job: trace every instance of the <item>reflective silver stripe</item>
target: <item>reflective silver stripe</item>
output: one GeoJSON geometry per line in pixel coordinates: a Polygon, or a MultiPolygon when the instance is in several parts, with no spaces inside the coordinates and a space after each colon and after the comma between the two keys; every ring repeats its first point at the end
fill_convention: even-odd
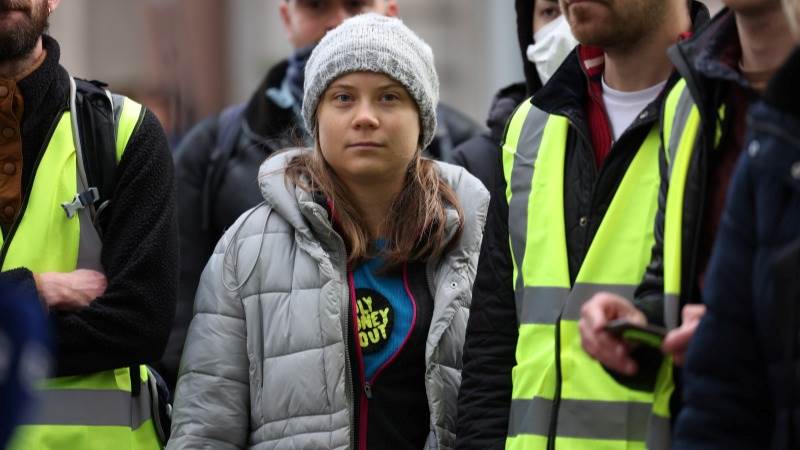
{"type": "MultiPolygon", "coordinates": [[[[80,232],[78,254],[76,269],[89,269],[101,272],[104,272],[101,262],[101,258],[102,242],[95,226],[93,225],[89,207],[80,210],[78,214],[80,232]]],[[[78,192],[83,192],[84,188],[80,185],[84,184],[78,181],[78,192]]]]}
{"type": "Polygon", "coordinates": [[[510,183],[511,195],[509,202],[509,232],[512,254],[518,269],[518,276],[515,288],[518,319],[522,311],[520,307],[523,300],[519,296],[522,291],[523,281],[523,262],[527,239],[528,207],[532,186],[534,167],[543,134],[549,115],[535,107],[531,107],[526,118],[516,144],[510,183]]]}
{"type": "MultiPolygon", "coordinates": [[[[558,427],[556,433],[557,437],[634,441],[653,441],[651,450],[664,448],[665,442],[662,436],[668,435],[670,431],[669,419],[653,415],[651,403],[629,402],[612,402],[566,399],[561,398],[559,407],[558,427]]],[[[509,437],[526,434],[547,436],[549,432],[550,415],[553,409],[553,401],[541,398],[535,398],[530,400],[512,399],[509,422],[509,437]]]]}
{"type": "Polygon", "coordinates": [[[550,419],[553,408],[553,401],[547,399],[536,397],[532,399],[512,399],[509,416],[509,422],[508,437],[512,437],[523,434],[546,436],[549,435],[550,419]]]}
{"type": "Polygon", "coordinates": [[[671,423],[670,419],[651,414],[648,423],[646,446],[648,450],[669,450],[671,447],[671,423]]]}
{"type": "Polygon", "coordinates": [[[572,289],[552,287],[534,287],[526,286],[523,291],[523,297],[522,302],[518,302],[517,308],[519,324],[554,324],[561,315],[561,320],[571,320],[576,321],[580,319],[580,311],[583,304],[598,292],[609,292],[617,294],[632,300],[636,286],[588,283],[578,283],[572,289]]]}
{"type": "Polygon", "coordinates": [[[679,146],[690,114],[695,105],[688,87],[685,87],[682,92],[677,103],[676,110],[671,130],[668,152],[669,156],[669,161],[672,162],[669,167],[669,173],[671,175],[678,148],[679,146]]]}
{"type": "Polygon", "coordinates": [[[548,287],[532,287],[526,286],[523,291],[523,298],[521,302],[517,302],[518,316],[519,324],[555,324],[563,309],[567,302],[570,293],[568,288],[548,287]]]}
{"type": "Polygon", "coordinates": [[[664,320],[666,328],[671,330],[677,327],[680,310],[680,300],[678,295],[674,294],[665,294],[664,305],[664,320]]]}
{"type": "Polygon", "coordinates": [[[28,420],[24,425],[75,425],[98,426],[121,426],[137,429],[147,420],[151,418],[151,410],[150,397],[147,392],[148,386],[143,383],[140,395],[133,397],[130,392],[118,390],[68,389],[45,389],[37,391],[39,403],[35,415],[28,420]]]}
{"type": "Polygon", "coordinates": [[[584,283],[577,283],[573,288],[561,319],[576,321],[580,319],[580,312],[583,305],[595,294],[601,292],[610,292],[621,296],[632,301],[637,286],[632,285],[584,283]]]}

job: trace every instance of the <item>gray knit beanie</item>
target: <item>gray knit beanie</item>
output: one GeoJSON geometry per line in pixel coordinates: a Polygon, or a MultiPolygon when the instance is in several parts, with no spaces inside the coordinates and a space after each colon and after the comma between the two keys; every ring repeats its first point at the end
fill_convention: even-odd
{"type": "Polygon", "coordinates": [[[436,126],[436,107],[439,95],[439,84],[431,48],[400,20],[373,13],[354,16],[326,34],[313,51],[306,65],[302,112],[307,130],[314,135],[316,131],[316,112],[319,100],[329,85],[339,77],[348,73],[361,71],[382,73],[401,83],[418,105],[420,116],[423,148],[427,147],[434,138],[436,126]]]}

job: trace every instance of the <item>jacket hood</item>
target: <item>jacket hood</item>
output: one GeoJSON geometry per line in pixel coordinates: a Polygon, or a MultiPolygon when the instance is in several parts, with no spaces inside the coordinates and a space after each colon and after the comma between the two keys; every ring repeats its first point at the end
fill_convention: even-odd
{"type": "MultiPolygon", "coordinates": [[[[297,186],[285,177],[285,169],[290,161],[296,156],[313,150],[307,149],[291,149],[274,155],[266,160],[260,167],[258,178],[259,187],[266,203],[300,233],[309,237],[322,232],[330,233],[334,231],[328,224],[323,231],[320,222],[329,222],[326,211],[317,204],[313,195],[297,186]],[[308,217],[316,216],[309,225],[308,217]]],[[[463,244],[470,250],[478,251],[488,208],[489,194],[480,181],[461,167],[436,161],[441,177],[452,187],[461,203],[464,214],[464,227],[461,239],[463,244]]],[[[451,208],[448,212],[448,222],[456,222],[457,217],[455,210],[451,208]]]]}
{"type": "Polygon", "coordinates": [[[490,130],[490,134],[493,140],[497,142],[501,142],[504,134],[506,124],[516,108],[521,103],[529,96],[527,84],[521,82],[512,84],[500,90],[495,96],[490,107],[486,123],[490,130]]]}
{"type": "Polygon", "coordinates": [[[527,48],[533,41],[533,15],[535,0],[515,0],[515,5],[517,20],[517,31],[519,44],[527,90],[529,94],[537,91],[542,85],[535,65],[528,60],[527,55],[527,48]]]}
{"type": "Polygon", "coordinates": [[[303,210],[315,209],[316,203],[312,194],[302,189],[285,177],[285,170],[291,160],[296,156],[308,150],[300,149],[292,149],[277,153],[267,159],[260,167],[258,177],[259,187],[266,203],[275,211],[281,215],[289,224],[299,232],[307,236],[312,236],[311,229],[304,217],[303,210]]]}

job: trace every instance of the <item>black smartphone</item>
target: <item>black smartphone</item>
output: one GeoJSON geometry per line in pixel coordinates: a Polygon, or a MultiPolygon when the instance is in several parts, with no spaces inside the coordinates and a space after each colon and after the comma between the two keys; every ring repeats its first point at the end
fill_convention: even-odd
{"type": "Polygon", "coordinates": [[[616,319],[605,325],[605,330],[614,335],[626,341],[630,342],[643,344],[652,347],[660,347],[667,332],[666,328],[654,325],[643,325],[635,324],[625,319],[616,319]]]}

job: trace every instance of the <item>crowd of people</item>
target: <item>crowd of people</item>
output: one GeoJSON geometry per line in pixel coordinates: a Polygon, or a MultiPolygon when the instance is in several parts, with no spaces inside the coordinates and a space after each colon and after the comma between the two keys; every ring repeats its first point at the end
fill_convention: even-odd
{"type": "Polygon", "coordinates": [[[59,43],[45,32],[60,0],[0,0],[0,446],[16,449],[539,449],[543,450],[800,449],[800,86],[800,0],[722,0],[726,7],[714,16],[696,0],[514,0],[523,80],[498,91],[484,127],[439,101],[439,81],[431,48],[401,20],[398,0],[280,0],[278,11],[293,52],[269,71],[248,102],[234,105],[196,125],[173,150],[153,112],[99,82],[73,78],[59,62],[59,43]]]}

